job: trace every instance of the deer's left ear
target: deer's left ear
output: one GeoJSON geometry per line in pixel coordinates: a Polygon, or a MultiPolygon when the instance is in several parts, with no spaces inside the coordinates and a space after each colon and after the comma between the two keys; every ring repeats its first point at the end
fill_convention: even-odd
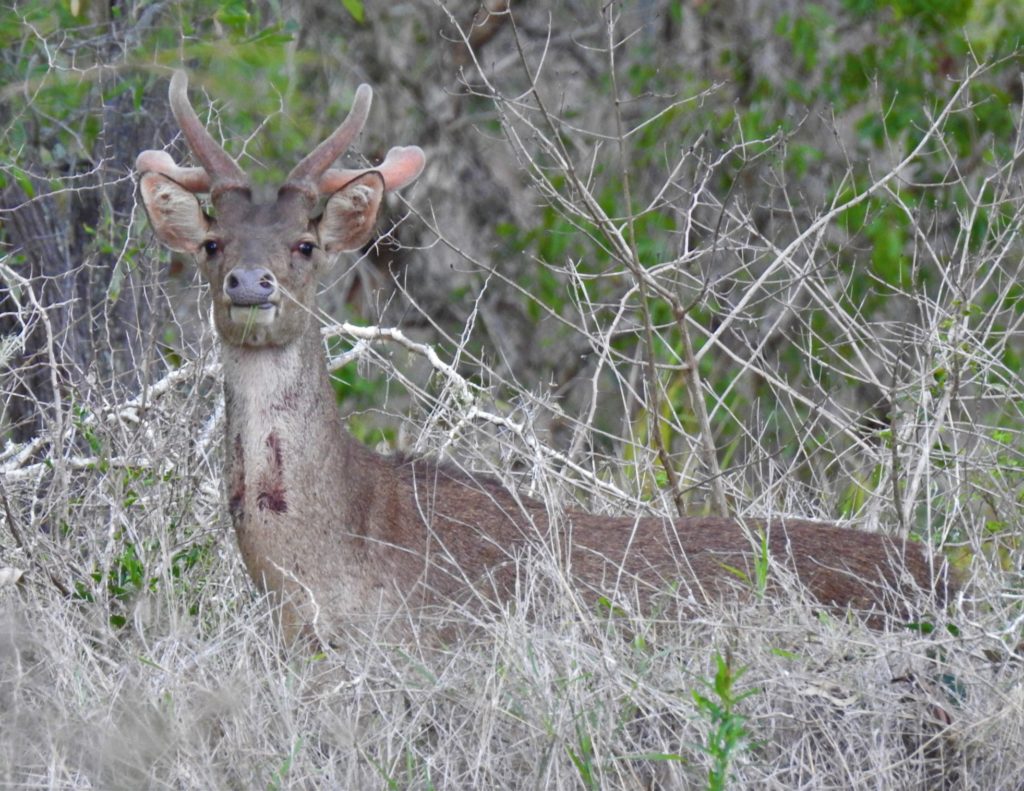
{"type": "Polygon", "coordinates": [[[356,250],[363,246],[372,236],[385,187],[384,177],[376,171],[369,171],[355,178],[333,193],[327,201],[320,222],[321,243],[327,253],[356,250]]]}

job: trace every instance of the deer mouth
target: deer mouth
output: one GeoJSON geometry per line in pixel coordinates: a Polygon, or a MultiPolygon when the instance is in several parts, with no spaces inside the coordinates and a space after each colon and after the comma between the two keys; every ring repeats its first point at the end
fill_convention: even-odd
{"type": "Polygon", "coordinates": [[[234,323],[246,326],[263,325],[268,325],[273,323],[277,317],[278,311],[278,306],[270,301],[251,305],[241,305],[233,303],[229,305],[229,318],[234,323]]]}

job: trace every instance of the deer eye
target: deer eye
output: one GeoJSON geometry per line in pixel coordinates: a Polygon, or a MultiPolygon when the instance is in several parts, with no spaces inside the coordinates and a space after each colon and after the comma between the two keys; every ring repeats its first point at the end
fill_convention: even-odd
{"type": "Polygon", "coordinates": [[[220,243],[216,240],[211,239],[205,241],[202,246],[208,257],[213,257],[220,251],[220,243]]]}
{"type": "Polygon", "coordinates": [[[309,241],[298,242],[295,249],[302,255],[307,258],[311,256],[315,248],[315,245],[309,241]]]}

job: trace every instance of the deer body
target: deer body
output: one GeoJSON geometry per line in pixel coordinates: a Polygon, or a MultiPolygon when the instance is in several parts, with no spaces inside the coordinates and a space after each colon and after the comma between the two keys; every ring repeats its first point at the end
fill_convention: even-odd
{"type": "Polygon", "coordinates": [[[474,478],[434,461],[382,456],[361,445],[345,429],[336,408],[321,340],[311,321],[310,331],[287,349],[224,349],[226,416],[226,494],[241,553],[251,577],[265,589],[280,595],[283,629],[290,640],[304,635],[321,640],[399,612],[474,596],[496,602],[514,595],[518,558],[541,545],[561,547],[567,569],[577,583],[626,608],[678,584],[684,601],[692,601],[741,589],[741,574],[753,580],[758,529],[766,529],[772,560],[792,569],[816,599],[837,609],[876,610],[885,605],[884,591],[913,584],[928,590],[933,572],[919,544],[901,544],[883,536],[800,520],[742,526],[734,521],[710,517],[681,520],[610,518],[579,512],[566,513],[554,536],[545,506],[526,498],[518,498],[488,478],[474,478]]]}
{"type": "Polygon", "coordinates": [[[368,113],[369,90],[361,87],[351,114],[338,130],[294,169],[272,204],[254,203],[245,174],[206,132],[188,103],[185,76],[178,71],[171,83],[171,107],[202,168],[181,168],[164,151],[144,151],[137,160],[142,194],[153,227],[164,244],[195,256],[212,290],[215,324],[222,341],[226,413],[226,498],[243,559],[254,582],[280,597],[284,631],[290,640],[305,635],[329,641],[349,628],[408,610],[478,597],[489,602],[505,600],[515,589],[518,559],[542,543],[555,551],[574,582],[622,606],[650,603],[652,596],[679,586],[672,606],[733,591],[744,574],[751,578],[762,532],[772,559],[793,571],[814,597],[827,606],[878,611],[892,604],[887,597],[891,589],[936,591],[941,581],[919,544],[801,520],[748,525],[725,519],[610,518],[572,511],[552,522],[542,504],[516,496],[486,477],[477,478],[435,461],[381,456],[359,444],[345,429],[336,407],[315,314],[316,275],[330,253],[360,247],[371,235],[383,192],[409,184],[424,166],[423,152],[414,147],[393,149],[377,169],[341,171],[329,166],[354,138],[368,113]],[[217,217],[205,215],[194,193],[210,193],[217,217]]]}

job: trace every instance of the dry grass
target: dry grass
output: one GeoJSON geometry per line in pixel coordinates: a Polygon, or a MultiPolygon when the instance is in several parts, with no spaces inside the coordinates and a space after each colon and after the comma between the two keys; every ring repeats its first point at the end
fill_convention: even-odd
{"type": "Polygon", "coordinates": [[[425,626],[420,643],[384,646],[371,634],[354,634],[345,649],[325,656],[287,655],[280,649],[269,610],[244,576],[219,499],[216,431],[184,433],[181,425],[210,426],[219,400],[200,379],[199,366],[156,394],[142,421],[104,418],[97,409],[92,437],[105,452],[91,464],[29,465],[5,478],[4,564],[26,571],[19,583],[0,588],[0,784],[14,788],[703,788],[718,760],[727,760],[730,788],[944,788],[1009,789],[1024,787],[1024,684],[1005,648],[1015,602],[980,576],[971,594],[987,607],[954,608],[955,637],[940,623],[934,633],[869,631],[859,622],[817,617],[795,589],[791,596],[716,607],[683,624],[602,615],[590,602],[552,595],[556,570],[543,558],[523,563],[521,595],[499,612],[451,612],[448,618],[467,627],[459,639],[439,646],[425,626]],[[713,683],[720,656],[736,678],[718,689],[713,683]],[[733,745],[714,747],[713,730],[734,726],[733,745]]]}

